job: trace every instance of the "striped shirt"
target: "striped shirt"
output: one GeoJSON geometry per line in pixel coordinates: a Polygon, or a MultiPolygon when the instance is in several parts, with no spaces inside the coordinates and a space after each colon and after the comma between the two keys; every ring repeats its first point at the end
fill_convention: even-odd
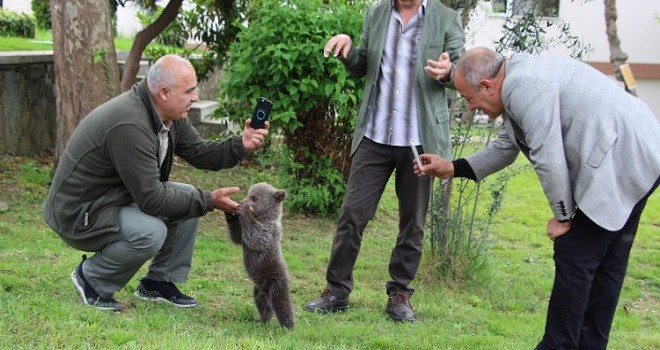
{"type": "Polygon", "coordinates": [[[169,144],[169,139],[168,135],[170,126],[171,128],[172,122],[168,122],[167,125],[163,124],[158,134],[160,147],[159,148],[159,166],[161,166],[167,154],[167,152],[169,144]]]}
{"type": "Polygon", "coordinates": [[[366,129],[365,136],[377,143],[394,146],[409,146],[409,141],[416,145],[420,145],[418,127],[417,110],[414,85],[415,79],[415,69],[418,46],[421,35],[426,3],[424,0],[417,13],[405,27],[398,12],[394,7],[390,19],[381,64],[381,72],[378,78],[374,96],[371,101],[369,121],[366,129]]]}

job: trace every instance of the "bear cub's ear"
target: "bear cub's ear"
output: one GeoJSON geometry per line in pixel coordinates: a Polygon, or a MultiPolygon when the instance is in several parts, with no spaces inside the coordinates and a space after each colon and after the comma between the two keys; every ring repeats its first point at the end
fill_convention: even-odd
{"type": "Polygon", "coordinates": [[[282,201],[285,199],[286,195],[286,194],[285,190],[277,190],[274,194],[274,198],[278,201],[282,201]]]}

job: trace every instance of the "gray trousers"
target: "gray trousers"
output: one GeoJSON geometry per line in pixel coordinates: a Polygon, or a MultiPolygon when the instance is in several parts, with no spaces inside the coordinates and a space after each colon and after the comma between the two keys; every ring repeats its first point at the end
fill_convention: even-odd
{"type": "MultiPolygon", "coordinates": [[[[186,282],[190,271],[199,218],[180,220],[174,220],[145,214],[134,203],[120,207],[118,212],[119,230],[117,234],[103,236],[84,242],[66,242],[81,250],[97,252],[83,263],[83,274],[92,287],[103,297],[111,297],[113,293],[124,287],[143,265],[147,260],[152,259],[146,277],[150,279],[173,282],[186,282]]],[[[187,184],[168,182],[164,185],[183,191],[194,191],[194,187],[187,184]]]]}
{"type": "Polygon", "coordinates": [[[343,202],[326,274],[327,288],[336,295],[343,297],[348,295],[353,289],[353,270],[361,245],[363,232],[368,222],[374,217],[380,199],[393,172],[395,172],[395,187],[398,200],[399,218],[398,232],[395,245],[392,251],[389,264],[389,273],[392,280],[387,282],[385,288],[388,293],[392,290],[404,292],[410,295],[415,291],[409,286],[417,271],[421,260],[423,244],[423,232],[433,180],[428,176],[418,178],[413,171],[413,154],[409,147],[397,147],[378,144],[364,137],[352,158],[351,168],[345,196],[343,202]]]}

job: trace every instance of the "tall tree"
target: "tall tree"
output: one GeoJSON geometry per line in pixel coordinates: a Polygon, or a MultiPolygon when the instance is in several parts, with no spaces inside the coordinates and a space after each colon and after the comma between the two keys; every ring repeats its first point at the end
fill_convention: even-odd
{"type": "Polygon", "coordinates": [[[55,159],[56,164],[71,134],[80,121],[94,108],[118,94],[118,72],[116,55],[112,33],[109,0],[51,0],[51,15],[54,46],[55,85],[57,130],[56,134],[55,159]]]}
{"type": "Polygon", "coordinates": [[[606,29],[610,53],[610,61],[614,67],[614,72],[617,80],[623,81],[623,78],[619,68],[623,64],[628,60],[628,56],[621,48],[621,43],[618,34],[616,22],[618,16],[616,8],[616,0],[604,0],[606,29]]]}
{"type": "Polygon", "coordinates": [[[125,63],[121,81],[121,91],[126,91],[135,83],[137,74],[139,69],[139,64],[143,53],[148,44],[154,39],[171,23],[176,19],[182,4],[182,0],[171,0],[156,20],[145,28],[137,33],[125,63]]]}
{"type": "MultiPolygon", "coordinates": [[[[139,63],[148,44],[165,31],[172,22],[178,19],[188,37],[188,38],[205,43],[208,49],[202,60],[196,60],[195,64],[198,75],[203,75],[214,68],[224,64],[226,52],[240,30],[235,24],[244,22],[247,18],[249,6],[259,6],[261,0],[187,0],[192,9],[186,11],[182,10],[182,0],[170,0],[156,19],[137,34],[126,61],[121,81],[121,90],[124,91],[128,89],[134,84],[139,67],[139,63]]],[[[157,7],[155,0],[133,0],[140,7],[154,12],[157,7]]],[[[111,0],[123,6],[128,0],[111,0]]],[[[189,54],[188,53],[176,52],[185,56],[189,54]]]]}

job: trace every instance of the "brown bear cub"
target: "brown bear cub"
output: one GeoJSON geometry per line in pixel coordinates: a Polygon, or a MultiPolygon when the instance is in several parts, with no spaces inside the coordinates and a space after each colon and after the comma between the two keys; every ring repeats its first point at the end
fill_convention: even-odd
{"type": "Polygon", "coordinates": [[[228,224],[229,236],[234,243],[242,245],[245,270],[254,284],[253,293],[254,300],[262,322],[268,321],[275,314],[280,324],[289,329],[293,329],[295,321],[289,291],[287,267],[281,252],[282,227],[281,223],[282,209],[282,204],[287,192],[275,188],[267,183],[263,182],[251,186],[248,191],[247,197],[241,201],[235,214],[226,214],[228,224]]]}

